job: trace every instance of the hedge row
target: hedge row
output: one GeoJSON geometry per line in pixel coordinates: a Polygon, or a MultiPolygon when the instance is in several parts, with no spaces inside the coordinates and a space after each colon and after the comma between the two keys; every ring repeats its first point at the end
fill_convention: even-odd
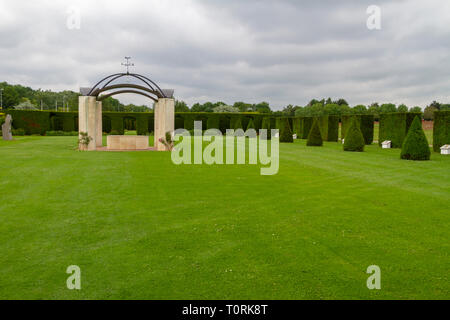
{"type": "Polygon", "coordinates": [[[421,117],[421,113],[413,113],[410,112],[406,113],[390,113],[380,114],[379,139],[379,145],[381,145],[383,141],[389,140],[392,144],[391,145],[392,148],[401,148],[404,140],[413,121],[416,116],[421,117]]]}
{"type": "Polygon", "coordinates": [[[436,152],[440,152],[440,149],[443,145],[450,144],[450,111],[434,111],[433,138],[433,150],[436,152]]]}
{"type": "MultiPolygon", "coordinates": [[[[238,127],[246,129],[250,126],[258,130],[262,128],[263,119],[266,118],[270,128],[280,128],[279,123],[277,126],[277,118],[258,113],[211,113],[201,112],[197,113],[191,112],[177,112],[175,115],[175,129],[183,128],[189,130],[194,129],[194,121],[202,121],[202,130],[214,128],[218,129],[225,133],[227,129],[234,129],[238,127]]],[[[78,112],[72,112],[32,111],[26,110],[5,110],[5,113],[11,114],[13,121],[13,128],[18,129],[24,129],[26,134],[44,134],[48,131],[59,131],[70,132],[78,130],[78,112]]],[[[136,130],[138,135],[143,135],[154,131],[154,113],[107,112],[103,112],[103,117],[102,121],[103,131],[108,133],[123,134],[125,130],[136,130]]],[[[291,129],[294,124],[293,118],[289,118],[291,129]]]]}
{"type": "Polygon", "coordinates": [[[373,143],[374,135],[374,115],[343,115],[342,118],[341,139],[345,139],[345,136],[351,124],[353,117],[359,126],[364,138],[365,144],[369,145],[373,143]]]}
{"type": "Polygon", "coordinates": [[[317,120],[320,130],[323,141],[337,141],[339,132],[339,116],[328,115],[330,116],[314,117],[299,117],[293,119],[294,124],[298,122],[297,126],[298,130],[297,132],[297,136],[303,139],[307,139],[308,137],[315,119],[317,120]]]}

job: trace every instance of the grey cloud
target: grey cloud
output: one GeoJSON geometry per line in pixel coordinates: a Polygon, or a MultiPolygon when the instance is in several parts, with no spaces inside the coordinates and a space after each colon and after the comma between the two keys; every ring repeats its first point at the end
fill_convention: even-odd
{"type": "MultiPolygon", "coordinates": [[[[123,56],[131,55],[136,65],[135,71],[149,76],[164,87],[175,88],[177,97],[191,103],[208,100],[231,102],[241,100],[256,102],[264,100],[279,109],[290,103],[301,105],[316,97],[344,97],[352,104],[390,101],[423,106],[435,99],[450,103],[448,74],[450,70],[450,27],[447,22],[450,15],[450,4],[447,0],[373,1],[360,0],[346,1],[238,1],[232,0],[126,1],[100,1],[0,0],[0,80],[42,88],[78,90],[79,86],[91,85],[103,76],[120,71],[123,56]],[[371,31],[366,28],[366,7],[373,4],[380,5],[382,10],[382,31],[371,31]],[[81,10],[81,30],[68,30],[66,26],[67,10],[72,5],[81,10]]],[[[124,95],[121,99],[128,102],[151,103],[140,97],[124,95]]]]}

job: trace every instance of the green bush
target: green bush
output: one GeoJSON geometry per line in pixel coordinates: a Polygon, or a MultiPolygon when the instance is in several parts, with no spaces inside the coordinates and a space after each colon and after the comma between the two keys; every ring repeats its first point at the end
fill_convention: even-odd
{"type": "Polygon", "coordinates": [[[407,160],[429,160],[431,152],[430,151],[429,145],[422,127],[422,123],[419,117],[416,116],[411,125],[403,144],[400,157],[407,160]]]}
{"type": "Polygon", "coordinates": [[[436,152],[440,152],[440,149],[443,145],[450,144],[450,111],[434,111],[433,138],[433,150],[436,152]]]}
{"type": "Polygon", "coordinates": [[[110,115],[111,121],[111,132],[117,132],[118,135],[123,135],[124,133],[124,119],[122,116],[118,115],[110,115]]]}
{"type": "Polygon", "coordinates": [[[362,133],[364,138],[365,144],[369,145],[373,143],[374,135],[374,115],[342,115],[342,128],[341,135],[342,139],[345,139],[346,132],[347,132],[353,119],[356,120],[362,133]]]}
{"type": "Polygon", "coordinates": [[[303,120],[303,130],[302,139],[307,139],[311,130],[314,118],[312,117],[304,117],[303,120]]]}
{"type": "Polygon", "coordinates": [[[290,129],[289,119],[284,117],[285,118],[280,118],[279,123],[280,127],[279,131],[280,130],[279,134],[280,136],[280,142],[289,143],[293,143],[293,134],[291,128],[290,129]]]}
{"type": "Polygon", "coordinates": [[[322,134],[321,133],[318,119],[314,119],[313,123],[308,136],[307,142],[307,146],[322,146],[323,144],[322,134]]]}
{"type": "Polygon", "coordinates": [[[330,141],[337,142],[339,137],[339,116],[335,115],[329,115],[328,118],[328,134],[327,141],[330,141]]]}
{"type": "Polygon", "coordinates": [[[380,116],[379,139],[379,145],[381,145],[383,141],[389,140],[392,143],[391,148],[401,148],[404,140],[409,130],[410,125],[415,117],[418,116],[420,117],[420,113],[414,113],[411,112],[407,113],[381,113],[380,116]]]}
{"type": "Polygon", "coordinates": [[[343,147],[344,151],[350,151],[363,152],[364,150],[365,143],[363,135],[361,131],[360,126],[357,119],[353,117],[350,126],[347,131],[343,147]]]}

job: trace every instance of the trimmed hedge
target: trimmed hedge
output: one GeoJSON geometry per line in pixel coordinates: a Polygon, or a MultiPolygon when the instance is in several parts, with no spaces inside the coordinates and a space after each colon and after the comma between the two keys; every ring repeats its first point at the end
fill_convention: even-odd
{"type": "Polygon", "coordinates": [[[335,115],[329,115],[328,118],[328,134],[327,141],[337,142],[339,137],[339,116],[335,115]]]}
{"type": "Polygon", "coordinates": [[[303,120],[303,130],[302,139],[308,139],[309,134],[311,130],[314,119],[313,117],[304,117],[303,120]]]}
{"type": "Polygon", "coordinates": [[[311,129],[309,133],[307,142],[307,146],[321,146],[323,145],[323,141],[322,136],[320,129],[319,120],[316,118],[315,118],[312,125],[311,129]]]}
{"type": "MultiPolygon", "coordinates": [[[[263,119],[267,118],[269,122],[269,128],[275,128],[276,117],[269,117],[265,114],[251,112],[239,113],[218,113],[196,112],[175,112],[175,129],[183,128],[189,130],[193,130],[194,126],[194,121],[202,121],[203,130],[215,128],[225,133],[227,129],[234,129],[237,125],[243,129],[253,125],[256,131],[263,127],[263,119]]],[[[13,110],[7,109],[2,112],[10,114],[13,118],[13,129],[23,129],[26,134],[40,134],[44,135],[46,131],[59,131],[70,132],[78,130],[78,112],[59,112],[45,111],[13,110]]],[[[151,112],[140,113],[126,112],[102,112],[102,121],[103,131],[107,133],[123,134],[125,129],[136,130],[138,135],[145,135],[154,131],[154,114],[151,112]]],[[[288,117],[289,121],[293,121],[292,117],[288,117]]]]}
{"type": "Polygon", "coordinates": [[[342,115],[342,122],[341,139],[345,139],[346,132],[348,131],[352,119],[355,118],[359,126],[364,138],[365,144],[368,145],[372,144],[374,139],[374,115],[342,115]]]}
{"type": "Polygon", "coordinates": [[[364,151],[365,142],[364,137],[362,133],[360,128],[360,124],[357,118],[352,116],[350,126],[347,131],[343,147],[343,151],[362,152],[364,151]]]}
{"type": "Polygon", "coordinates": [[[260,129],[265,129],[267,133],[267,140],[270,140],[271,138],[271,133],[270,118],[266,117],[267,118],[263,118],[262,123],[262,128],[260,129]]]}
{"type": "Polygon", "coordinates": [[[285,117],[281,118],[279,118],[280,130],[279,134],[280,138],[280,142],[291,143],[293,143],[293,134],[290,125],[289,118],[285,117]]]}
{"type": "Polygon", "coordinates": [[[434,111],[433,138],[433,150],[436,152],[440,152],[441,147],[446,144],[450,144],[450,111],[434,111]]]}
{"type": "Polygon", "coordinates": [[[421,117],[421,113],[381,113],[380,116],[379,143],[380,147],[383,141],[390,140],[392,143],[391,148],[401,148],[404,140],[408,132],[410,126],[413,120],[417,116],[421,117]]]}
{"type": "Polygon", "coordinates": [[[293,133],[297,135],[297,139],[301,139],[303,134],[303,129],[302,127],[303,123],[302,118],[298,117],[296,117],[291,120],[293,120],[293,124],[292,129],[293,129],[293,133]]]}
{"type": "Polygon", "coordinates": [[[402,147],[400,158],[407,160],[430,160],[430,154],[431,154],[428,142],[422,127],[422,123],[420,117],[416,116],[411,125],[402,147]]]}

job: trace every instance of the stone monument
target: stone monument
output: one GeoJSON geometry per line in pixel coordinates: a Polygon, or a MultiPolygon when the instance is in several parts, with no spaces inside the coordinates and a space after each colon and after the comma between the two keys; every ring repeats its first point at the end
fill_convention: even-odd
{"type": "Polygon", "coordinates": [[[5,119],[5,123],[2,126],[2,134],[3,140],[11,141],[13,139],[11,131],[11,127],[12,119],[11,115],[8,114],[5,119]]]}

